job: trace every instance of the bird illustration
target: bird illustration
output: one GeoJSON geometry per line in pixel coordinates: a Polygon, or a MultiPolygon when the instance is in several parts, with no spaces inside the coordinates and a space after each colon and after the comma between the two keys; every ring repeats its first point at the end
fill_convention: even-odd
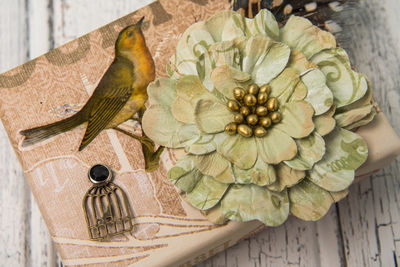
{"type": "Polygon", "coordinates": [[[24,147],[34,144],[59,134],[70,130],[84,123],[88,124],[87,125],[86,131],[79,147],[79,151],[83,150],[102,130],[114,128],[138,140],[142,143],[143,153],[148,159],[148,164],[154,167],[146,166],[146,170],[154,168],[158,164],[149,164],[153,161],[157,160],[163,149],[161,146],[155,153],[154,151],[155,144],[145,134],[138,136],[132,134],[117,127],[120,124],[130,119],[137,120],[140,124],[145,108],[145,103],[148,97],[147,92],[147,85],[155,79],[155,68],[153,59],[146,45],[145,39],[141,29],[144,18],[143,16],[136,24],[125,27],[119,34],[115,46],[115,58],[105,73],[91,96],[81,110],[72,116],[62,120],[46,125],[21,131],[20,134],[26,137],[21,145],[24,147]],[[136,113],[138,117],[133,117],[136,113]]]}

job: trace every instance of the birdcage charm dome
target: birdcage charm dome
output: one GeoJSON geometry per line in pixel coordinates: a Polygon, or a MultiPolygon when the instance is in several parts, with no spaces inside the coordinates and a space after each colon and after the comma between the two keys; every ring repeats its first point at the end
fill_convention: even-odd
{"type": "Polygon", "coordinates": [[[83,208],[86,218],[89,235],[91,240],[100,241],[104,239],[131,231],[133,227],[130,207],[126,195],[120,187],[111,182],[112,174],[109,168],[99,164],[92,167],[89,171],[88,175],[90,180],[94,184],[86,193],[83,200],[83,208]]]}

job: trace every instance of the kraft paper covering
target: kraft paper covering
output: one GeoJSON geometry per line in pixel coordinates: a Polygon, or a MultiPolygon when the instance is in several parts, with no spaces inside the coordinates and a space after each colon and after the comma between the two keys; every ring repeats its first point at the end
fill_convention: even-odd
{"type": "MultiPolygon", "coordinates": [[[[196,21],[206,19],[217,11],[228,8],[226,1],[192,0],[161,0],[71,42],[0,76],[0,88],[1,119],[23,168],[27,179],[65,266],[81,265],[88,266],[189,266],[205,259],[265,228],[260,222],[239,223],[231,222],[223,226],[211,224],[197,209],[193,208],[182,199],[174,186],[166,177],[167,170],[175,164],[178,156],[170,151],[163,152],[159,170],[146,174],[140,143],[128,136],[113,130],[105,130],[82,152],[77,151],[85,129],[84,125],[30,147],[22,148],[19,131],[59,120],[72,114],[81,108],[93,91],[104,73],[113,60],[115,39],[122,28],[145,16],[144,31],[148,46],[154,58],[158,77],[166,76],[165,67],[168,60],[174,52],[177,41],[186,28],[196,21]],[[82,206],[82,199],[91,184],[87,178],[87,170],[97,162],[110,166],[115,172],[114,180],[127,194],[134,217],[134,229],[129,233],[105,242],[90,241],[82,206]]],[[[386,165],[400,152],[400,141],[382,113],[378,113],[373,122],[357,131],[367,141],[369,148],[369,159],[357,172],[359,179],[370,175],[386,165]]],[[[123,128],[134,133],[140,134],[140,127],[133,122],[123,123],[123,128]]]]}

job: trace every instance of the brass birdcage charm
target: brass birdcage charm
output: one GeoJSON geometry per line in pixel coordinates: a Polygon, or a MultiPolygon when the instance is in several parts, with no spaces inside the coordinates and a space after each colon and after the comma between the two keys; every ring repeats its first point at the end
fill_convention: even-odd
{"type": "Polygon", "coordinates": [[[111,182],[112,176],[111,170],[106,166],[98,164],[90,168],[88,173],[89,179],[94,185],[88,190],[83,199],[83,208],[86,218],[89,235],[91,240],[98,241],[104,240],[104,239],[131,231],[133,227],[132,222],[132,218],[129,204],[125,194],[120,187],[111,182]]]}

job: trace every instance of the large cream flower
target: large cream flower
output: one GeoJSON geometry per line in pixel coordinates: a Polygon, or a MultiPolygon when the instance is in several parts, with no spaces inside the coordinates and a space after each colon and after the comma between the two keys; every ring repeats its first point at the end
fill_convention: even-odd
{"type": "Polygon", "coordinates": [[[143,116],[143,129],[148,136],[160,145],[172,148],[183,148],[188,153],[168,172],[168,176],[186,195],[186,199],[196,208],[206,211],[215,222],[222,222],[221,218],[239,221],[247,221],[257,219],[270,226],[282,225],[290,213],[304,220],[316,220],[322,217],[333,203],[346,195],[348,186],[353,182],[356,169],[366,160],[368,153],[367,145],[361,137],[350,130],[365,124],[373,119],[375,112],[371,104],[371,94],[367,80],[363,75],[352,71],[346,51],[337,47],[334,36],[312,25],[307,19],[292,16],[281,29],[270,11],[263,10],[253,19],[247,19],[234,12],[226,11],[218,13],[206,21],[197,23],[188,28],[178,43],[176,51],[168,68],[170,78],[159,78],[148,87],[150,106],[143,116]]]}

